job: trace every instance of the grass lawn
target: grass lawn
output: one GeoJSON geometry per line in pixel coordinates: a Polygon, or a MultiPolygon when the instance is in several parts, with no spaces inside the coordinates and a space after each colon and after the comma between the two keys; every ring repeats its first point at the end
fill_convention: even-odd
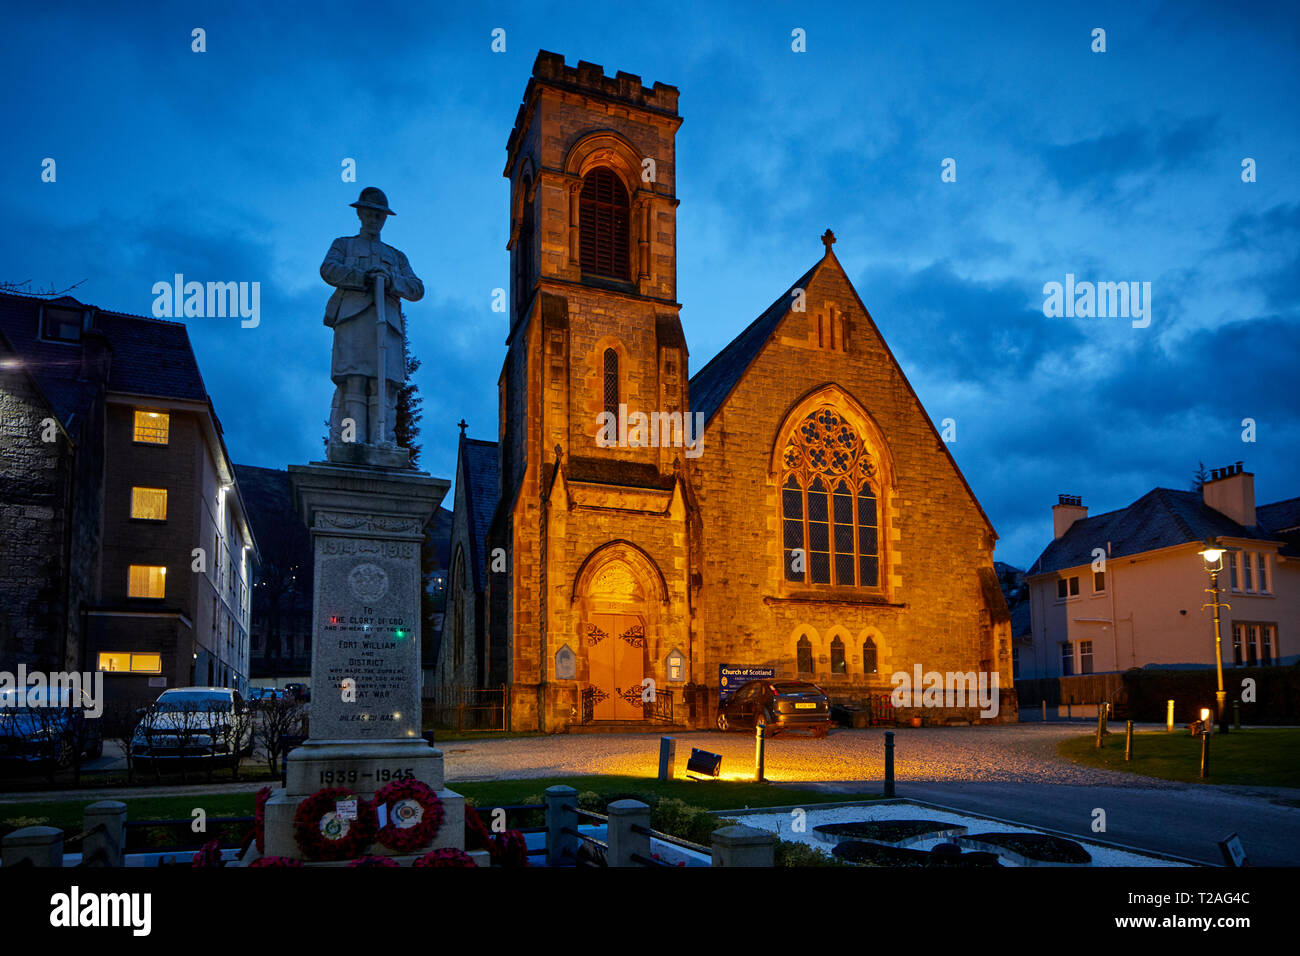
{"type": "Polygon", "coordinates": [[[808,789],[798,789],[748,781],[700,781],[686,780],[660,781],[643,777],[594,775],[590,776],[452,782],[449,786],[473,801],[476,807],[500,806],[532,802],[529,798],[541,796],[547,787],[559,785],[571,786],[580,792],[593,791],[609,799],[638,794],[679,799],[688,804],[712,810],[724,810],[772,806],[794,806],[806,804],[874,799],[881,797],[879,792],[856,794],[832,793],[808,789]]]}
{"type": "Polygon", "coordinates": [[[1124,762],[1125,735],[1121,729],[1104,738],[1101,750],[1095,747],[1095,732],[1058,743],[1058,751],[1063,757],[1085,765],[1135,773],[1175,781],[1259,786],[1300,787],[1300,729],[1282,728],[1250,728],[1210,737],[1210,774],[1204,780],[1199,776],[1201,741],[1184,730],[1167,733],[1159,731],[1134,733],[1133,760],[1124,762]]]}
{"type": "MultiPolygon", "coordinates": [[[[202,808],[209,818],[224,817],[253,816],[255,793],[215,793],[215,794],[160,797],[132,797],[121,800],[127,805],[127,820],[188,819],[195,808],[202,808]]],[[[78,833],[82,827],[82,812],[85,806],[97,801],[97,797],[91,792],[76,796],[38,803],[19,803],[0,805],[0,834],[25,826],[50,826],[63,829],[67,835],[78,833]]]]}
{"type": "MultiPolygon", "coordinates": [[[[451,788],[471,799],[480,808],[521,804],[528,798],[539,797],[548,786],[569,785],[580,792],[593,791],[608,799],[637,794],[677,798],[689,804],[712,810],[834,802],[880,798],[880,793],[846,794],[797,789],[742,781],[660,781],[644,778],[620,776],[582,776],[450,783],[451,788]]],[[[202,808],[210,818],[253,815],[255,793],[216,793],[178,796],[124,798],[128,820],[169,819],[188,819],[195,808],[202,808]]],[[[0,805],[0,835],[22,826],[43,825],[61,828],[70,834],[81,831],[83,807],[96,799],[94,792],[72,793],[56,801],[0,805]]]]}

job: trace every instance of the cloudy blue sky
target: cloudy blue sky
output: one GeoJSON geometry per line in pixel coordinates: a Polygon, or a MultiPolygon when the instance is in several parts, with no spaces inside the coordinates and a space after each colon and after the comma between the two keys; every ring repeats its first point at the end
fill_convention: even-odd
{"type": "Polygon", "coordinates": [[[376,3],[263,4],[59,5],[8,10],[0,50],[6,100],[0,279],[62,289],[104,308],[150,314],[153,283],[172,277],[262,282],[262,325],[246,330],[230,319],[189,319],[190,335],[236,462],[276,467],[317,458],[332,389],[326,374],[331,335],[319,322],[328,292],[317,271],[331,238],[356,231],[351,202],[362,184],[382,185],[397,211],[383,237],[407,252],[428,293],[407,310],[425,405],[423,466],[451,476],[460,417],[475,437],[493,438],[506,317],[490,310],[492,288],[508,285],[505,143],[538,48],[678,86],[684,123],[678,137],[679,293],[694,369],[698,369],[820,256],[822,230],[836,230],[836,251],[933,419],[957,421],[953,453],[1001,535],[997,557],[1024,567],[1046,545],[1056,493],[1079,494],[1095,513],[1123,506],[1155,486],[1186,488],[1199,459],[1209,467],[1245,460],[1261,502],[1300,495],[1295,411],[1300,311],[1300,14],[1294,4],[1193,2],[1088,4],[658,4],[646,7],[376,3]],[[1143,330],[1122,319],[1044,318],[1042,286],[1069,273],[1086,280],[1151,282],[1153,322],[1143,330]],[[359,183],[341,182],[342,158],[356,158],[359,183]],[[57,160],[57,182],[41,183],[43,158],[57,160]],[[192,28],[206,29],[207,52],[191,52],[192,28]],[[941,183],[941,161],[957,160],[957,182],[941,183]],[[506,30],[506,53],[490,51],[492,29],[506,30]],[[807,52],[791,52],[792,29],[806,30],[807,52]],[[1242,159],[1256,160],[1257,182],[1242,183],[1242,159]],[[1106,53],[1090,51],[1095,27],[1106,29],[1106,53]],[[1257,441],[1243,443],[1241,420],[1257,421],[1257,441]]]}

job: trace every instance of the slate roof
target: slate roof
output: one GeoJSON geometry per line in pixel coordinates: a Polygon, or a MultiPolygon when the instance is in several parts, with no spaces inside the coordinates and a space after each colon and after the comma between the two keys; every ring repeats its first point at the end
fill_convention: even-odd
{"type": "Polygon", "coordinates": [[[453,512],[441,505],[426,529],[426,533],[434,551],[436,567],[442,570],[448,570],[450,561],[450,541],[452,533],[453,519],[453,512]]]}
{"type": "Polygon", "coordinates": [[[458,476],[465,481],[464,496],[467,512],[467,523],[471,537],[471,563],[475,577],[475,590],[481,592],[485,589],[487,562],[487,538],[498,498],[498,459],[497,442],[469,439],[462,432],[458,453],[458,476]]]}
{"type": "Polygon", "coordinates": [[[1285,532],[1300,529],[1300,496],[1265,505],[1258,506],[1256,512],[1259,525],[1275,533],[1285,532]]]}
{"type": "Polygon", "coordinates": [[[65,425],[71,415],[84,410],[92,392],[80,379],[82,346],[43,340],[39,333],[41,304],[93,312],[92,327],[105,333],[112,350],[108,389],[117,392],[207,402],[208,396],[184,324],[103,310],[68,296],[53,299],[4,293],[0,295],[0,329],[21,358],[65,425]]]}
{"type": "MultiPolygon", "coordinates": [[[[308,528],[295,509],[288,471],[245,465],[233,464],[237,485],[247,513],[247,520],[256,538],[262,542],[263,556],[267,561],[279,561],[303,569],[305,580],[309,581],[315,563],[308,528]]],[[[307,592],[310,601],[310,588],[307,592]]]]}
{"type": "Polygon", "coordinates": [[[704,420],[707,425],[724,403],[727,397],[765,346],[791,307],[790,289],[805,287],[823,260],[819,261],[784,292],[755,320],[697,373],[690,380],[691,411],[704,413],[704,420]]]}
{"type": "Polygon", "coordinates": [[[1106,548],[1109,541],[1111,558],[1127,556],[1219,536],[1269,540],[1277,540],[1276,536],[1258,527],[1246,527],[1205,504],[1201,492],[1155,488],[1125,508],[1076,521],[1061,538],[1048,545],[1030,570],[1030,574],[1043,574],[1091,564],[1093,548],[1106,548]]]}

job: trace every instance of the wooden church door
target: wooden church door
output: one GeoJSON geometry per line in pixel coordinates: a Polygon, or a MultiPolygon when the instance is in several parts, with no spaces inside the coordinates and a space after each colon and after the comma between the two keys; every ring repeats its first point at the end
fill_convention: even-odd
{"type": "Polygon", "coordinates": [[[644,709],[641,701],[642,681],[646,675],[645,658],[646,644],[643,621],[638,615],[609,613],[593,614],[586,630],[585,642],[589,668],[588,679],[594,697],[593,720],[644,720],[644,709]]]}

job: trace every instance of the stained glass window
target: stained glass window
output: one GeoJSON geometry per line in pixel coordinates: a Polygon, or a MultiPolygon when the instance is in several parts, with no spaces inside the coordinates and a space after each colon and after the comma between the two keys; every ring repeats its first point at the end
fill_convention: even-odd
{"type": "Polygon", "coordinates": [[[854,427],[833,407],[822,406],[809,413],[788,438],[783,450],[782,509],[782,539],[785,580],[801,583],[872,587],[879,587],[879,521],[875,485],[878,469],[854,427]],[[795,551],[803,551],[801,562],[795,551]]]}

